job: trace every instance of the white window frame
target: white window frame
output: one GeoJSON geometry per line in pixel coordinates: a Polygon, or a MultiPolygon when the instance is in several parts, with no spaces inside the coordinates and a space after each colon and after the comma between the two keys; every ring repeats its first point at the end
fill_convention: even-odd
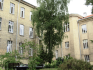
{"type": "Polygon", "coordinates": [[[64,32],[66,32],[70,31],[69,24],[69,23],[66,24],[65,22],[64,27],[64,32]]]}
{"type": "Polygon", "coordinates": [[[23,52],[23,47],[21,47],[22,45],[21,41],[19,44],[19,52],[22,56],[23,52]]]}
{"type": "Polygon", "coordinates": [[[21,12],[20,17],[24,18],[25,16],[25,8],[21,7],[21,12]]]}
{"type": "Polygon", "coordinates": [[[2,18],[0,18],[0,30],[1,30],[2,18]]]}
{"type": "Polygon", "coordinates": [[[56,52],[56,60],[58,57],[58,50],[56,50],[55,54],[56,52]]]}
{"type": "Polygon", "coordinates": [[[65,42],[65,48],[69,48],[69,42],[65,42]]]}
{"type": "Polygon", "coordinates": [[[9,21],[8,30],[9,33],[13,33],[14,23],[13,21],[9,21]]]}
{"type": "Polygon", "coordinates": [[[82,24],[82,33],[87,33],[87,28],[85,23],[83,26],[82,24]]]}
{"type": "Polygon", "coordinates": [[[86,49],[88,48],[88,41],[89,40],[85,39],[83,41],[83,48],[86,49]]]}
{"type": "Polygon", "coordinates": [[[33,56],[33,48],[29,47],[29,56],[33,56]]]}
{"type": "Polygon", "coordinates": [[[14,3],[10,3],[10,13],[13,14],[14,14],[15,6],[15,4],[14,3]]]}
{"type": "Polygon", "coordinates": [[[32,19],[31,15],[32,17],[32,12],[30,10],[30,21],[32,20],[31,17],[32,19]]]}
{"type": "Polygon", "coordinates": [[[20,27],[20,35],[22,35],[23,37],[24,33],[24,25],[21,24],[20,27]]]}
{"type": "Polygon", "coordinates": [[[0,0],[1,6],[0,10],[3,10],[3,1],[5,0],[0,0]]]}
{"type": "Polygon", "coordinates": [[[29,30],[29,37],[32,38],[33,38],[33,28],[30,27],[29,30]]]}
{"type": "Polygon", "coordinates": [[[13,41],[9,40],[7,42],[7,50],[8,52],[6,53],[10,52],[8,53],[12,52],[12,42],[13,41]]]}
{"type": "Polygon", "coordinates": [[[90,60],[89,55],[84,55],[84,60],[87,62],[91,61],[90,60]]]}

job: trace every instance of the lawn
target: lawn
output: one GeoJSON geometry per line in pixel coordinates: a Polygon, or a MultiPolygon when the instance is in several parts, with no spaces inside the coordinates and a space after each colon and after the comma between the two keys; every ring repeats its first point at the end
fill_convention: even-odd
{"type": "Polygon", "coordinates": [[[44,69],[39,69],[42,70],[57,70],[57,68],[46,68],[44,69]]]}

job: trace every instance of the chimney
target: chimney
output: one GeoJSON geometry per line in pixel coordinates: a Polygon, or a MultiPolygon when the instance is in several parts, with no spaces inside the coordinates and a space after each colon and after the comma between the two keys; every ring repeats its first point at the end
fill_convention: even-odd
{"type": "Polygon", "coordinates": [[[87,13],[85,11],[83,14],[83,18],[87,16],[87,13]]]}

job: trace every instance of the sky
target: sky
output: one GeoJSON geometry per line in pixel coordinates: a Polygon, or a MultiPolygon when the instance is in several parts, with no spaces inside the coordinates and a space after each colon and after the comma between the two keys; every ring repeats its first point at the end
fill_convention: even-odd
{"type": "MultiPolygon", "coordinates": [[[[84,6],[85,2],[85,0],[71,0],[68,6],[69,15],[70,14],[78,14],[82,16],[86,16],[91,15],[91,6],[88,6],[88,8],[85,4],[84,6]],[[86,15],[84,15],[84,12],[86,12],[86,15]]],[[[37,1],[35,0],[24,0],[32,4],[33,5],[37,6],[37,1]]]]}

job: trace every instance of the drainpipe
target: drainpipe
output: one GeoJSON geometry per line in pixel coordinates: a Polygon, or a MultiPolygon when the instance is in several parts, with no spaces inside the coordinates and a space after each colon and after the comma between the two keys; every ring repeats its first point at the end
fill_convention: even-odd
{"type": "MultiPolygon", "coordinates": [[[[19,6],[20,0],[18,2],[18,7],[17,18],[17,26],[16,30],[17,28],[16,37],[16,52],[17,50],[17,44],[18,32],[18,20],[19,10],[19,6]]],[[[17,55],[16,58],[17,60],[17,55]]]]}
{"type": "Polygon", "coordinates": [[[77,21],[78,25],[78,32],[79,42],[80,54],[80,60],[81,58],[81,48],[80,37],[79,26],[79,20],[77,21]]]}

